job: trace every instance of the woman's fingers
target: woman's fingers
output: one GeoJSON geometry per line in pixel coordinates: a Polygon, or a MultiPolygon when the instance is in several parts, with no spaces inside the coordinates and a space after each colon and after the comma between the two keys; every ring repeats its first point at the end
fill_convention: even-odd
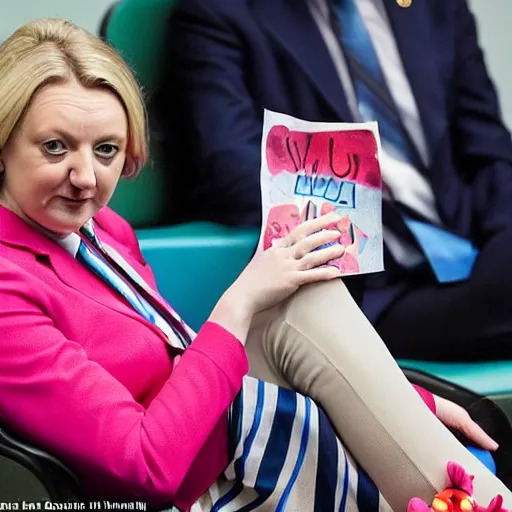
{"type": "Polygon", "coordinates": [[[327,266],[325,267],[315,268],[313,269],[302,271],[298,273],[298,285],[301,286],[307,284],[323,281],[327,281],[332,279],[341,277],[341,273],[336,267],[332,266],[327,266]]]}
{"type": "Polygon", "coordinates": [[[335,259],[341,257],[345,251],[344,245],[336,244],[331,246],[308,253],[308,254],[300,259],[299,265],[302,270],[306,270],[313,269],[320,266],[324,265],[330,261],[335,259]]]}
{"type": "Polygon", "coordinates": [[[465,436],[470,440],[485,450],[494,451],[499,447],[497,443],[480,427],[477,423],[470,419],[464,426],[460,429],[465,436]]]}
{"type": "Polygon", "coordinates": [[[341,218],[337,213],[330,213],[305,222],[293,229],[287,237],[291,245],[296,244],[306,237],[312,234],[325,229],[338,222],[341,218]]]}
{"type": "Polygon", "coordinates": [[[301,240],[292,247],[293,254],[296,259],[304,258],[305,256],[326,244],[328,244],[339,238],[340,234],[338,230],[328,230],[324,229],[306,237],[301,240]]]}
{"type": "Polygon", "coordinates": [[[498,448],[498,444],[472,419],[467,411],[462,407],[447,399],[434,395],[436,407],[436,415],[445,425],[461,432],[470,440],[481,447],[490,451],[494,451],[498,448]]]}

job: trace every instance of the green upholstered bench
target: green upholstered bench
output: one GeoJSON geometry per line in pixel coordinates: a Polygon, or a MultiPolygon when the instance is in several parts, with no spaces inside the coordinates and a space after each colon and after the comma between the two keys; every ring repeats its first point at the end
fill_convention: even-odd
{"type": "Polygon", "coordinates": [[[512,361],[502,361],[478,363],[445,363],[404,360],[400,362],[404,368],[408,368],[420,370],[426,373],[436,375],[445,380],[452,381],[479,394],[488,396],[493,395],[512,394],[512,361]]]}

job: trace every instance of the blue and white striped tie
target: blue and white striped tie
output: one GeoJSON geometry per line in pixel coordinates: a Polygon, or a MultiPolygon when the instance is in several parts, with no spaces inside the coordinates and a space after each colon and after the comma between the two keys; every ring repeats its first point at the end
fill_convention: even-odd
{"type": "Polygon", "coordinates": [[[178,334],[173,328],[155,309],[152,305],[139,294],[107,263],[97,254],[87,246],[83,240],[80,241],[76,255],[76,259],[101,279],[124,298],[133,308],[137,312],[146,320],[154,325],[164,333],[170,345],[181,350],[185,349],[186,345],[178,334]]]}
{"type": "MultiPolygon", "coordinates": [[[[369,33],[354,0],[338,0],[333,7],[334,17],[338,24],[341,43],[352,79],[360,117],[364,121],[378,121],[383,146],[389,154],[421,171],[424,165],[416,148],[404,127],[396,106],[390,92],[369,33]]],[[[429,222],[412,219],[402,211],[402,219],[420,246],[439,282],[452,282],[466,279],[470,276],[478,251],[471,242],[429,222]]]]}

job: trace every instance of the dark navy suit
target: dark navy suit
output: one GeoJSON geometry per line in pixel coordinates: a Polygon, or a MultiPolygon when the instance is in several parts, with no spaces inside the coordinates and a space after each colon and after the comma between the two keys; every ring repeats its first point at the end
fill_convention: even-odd
{"type": "MultiPolygon", "coordinates": [[[[447,286],[438,285],[428,270],[408,272],[386,257],[388,270],[384,277],[370,279],[363,307],[396,355],[438,356],[442,349],[447,357],[482,357],[470,347],[480,347],[480,340],[493,337],[495,350],[489,357],[500,357],[508,344],[503,336],[512,332],[512,276],[505,259],[512,260],[512,146],[509,133],[501,121],[496,93],[486,69],[478,43],[474,19],[465,0],[415,0],[407,10],[398,6],[395,0],[383,0],[417,106],[432,160],[426,174],[435,194],[438,212],[447,228],[474,241],[483,251],[474,271],[480,281],[447,286]],[[486,293],[494,281],[501,291],[490,299],[496,302],[490,310],[482,312],[482,303],[470,295],[486,293]],[[460,322],[471,315],[477,323],[466,333],[460,322]],[[446,301],[443,312],[433,308],[439,297],[446,301]],[[506,315],[501,302],[508,301],[506,315]],[[415,295],[421,288],[427,295],[415,295]],[[454,313],[447,319],[446,308],[454,313]],[[496,330],[496,323],[507,324],[496,330]]],[[[313,121],[352,121],[351,115],[338,74],[305,0],[182,0],[170,25],[168,76],[161,98],[174,186],[175,220],[207,219],[229,224],[258,225],[260,221],[259,169],[262,113],[265,108],[313,121]]]]}

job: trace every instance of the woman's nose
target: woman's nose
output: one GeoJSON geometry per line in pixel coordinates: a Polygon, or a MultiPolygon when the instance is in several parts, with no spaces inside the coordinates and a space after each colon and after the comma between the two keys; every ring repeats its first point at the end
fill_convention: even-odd
{"type": "Polygon", "coordinates": [[[96,187],[96,177],[93,158],[85,156],[75,158],[69,172],[69,179],[72,185],[80,189],[91,189],[96,187]]]}

